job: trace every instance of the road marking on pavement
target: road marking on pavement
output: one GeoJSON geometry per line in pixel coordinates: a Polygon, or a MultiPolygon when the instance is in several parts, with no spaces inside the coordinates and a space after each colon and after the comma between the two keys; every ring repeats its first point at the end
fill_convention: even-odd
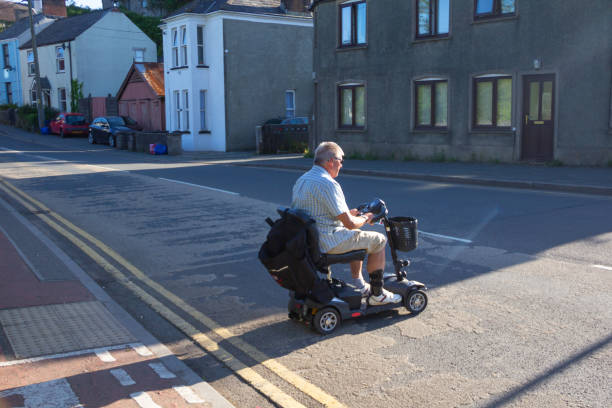
{"type": "Polygon", "coordinates": [[[212,187],[195,184],[172,179],[162,178],[161,177],[158,179],[162,180],[190,186],[209,190],[225,193],[233,195],[241,195],[238,193],[221,189],[214,188],[212,187]]]}
{"type": "Polygon", "coordinates": [[[591,266],[593,267],[606,270],[612,271],[612,267],[603,265],[602,265],[595,264],[591,266]]]}
{"type": "MultiPolygon", "coordinates": [[[[0,367],[6,367],[16,365],[24,364],[28,364],[51,359],[65,358],[78,356],[88,354],[92,354],[96,352],[96,351],[101,349],[85,349],[87,350],[82,350],[50,355],[37,357],[25,359],[2,362],[0,362],[0,367]]],[[[106,350],[115,350],[124,349],[130,346],[128,344],[124,344],[115,346],[105,347],[106,350]]]]}
{"type": "Polygon", "coordinates": [[[176,378],[176,375],[167,369],[167,367],[162,363],[149,363],[148,365],[154,370],[159,377],[163,379],[167,379],[176,378]]]}
{"type": "Polygon", "coordinates": [[[133,343],[129,345],[134,349],[134,351],[141,356],[150,356],[154,354],[147,348],[147,347],[140,343],[133,343]]]}
{"type": "Polygon", "coordinates": [[[101,361],[106,362],[113,362],[117,360],[106,350],[102,349],[95,349],[95,354],[99,357],[101,361]]]}
{"type": "Polygon", "coordinates": [[[444,235],[426,232],[419,229],[418,233],[427,236],[457,241],[470,244],[473,241],[466,239],[460,238],[444,235]]]}
{"type": "Polygon", "coordinates": [[[124,369],[112,369],[114,370],[110,370],[111,374],[117,379],[122,386],[128,386],[136,384],[136,383],[124,369]]]}
{"type": "Polygon", "coordinates": [[[145,392],[138,392],[130,394],[130,397],[142,408],[162,408],[153,401],[149,395],[145,392]]]}
{"type": "Polygon", "coordinates": [[[174,386],[173,388],[186,402],[191,404],[200,403],[204,403],[205,401],[198,396],[190,387],[184,386],[174,386]]]}
{"type": "Polygon", "coordinates": [[[129,170],[122,170],[109,167],[92,164],[86,164],[78,163],[67,160],[60,159],[48,156],[37,155],[29,152],[25,151],[16,150],[3,147],[0,147],[0,149],[8,153],[20,154],[48,161],[52,161],[71,164],[76,164],[88,166],[101,168],[107,170],[119,172],[125,172],[129,173],[129,170]]]}
{"type": "Polygon", "coordinates": [[[34,213],[51,228],[66,238],[115,278],[118,283],[122,284],[150,307],[197,343],[205,350],[227,366],[257,390],[281,407],[305,408],[305,406],[292,398],[228,352],[219,344],[175,313],[166,306],[135,283],[83,241],[50,218],[52,217],[95,245],[103,252],[131,272],[134,276],[204,325],[213,332],[244,352],[287,382],[327,407],[340,408],[345,406],[321,389],[310,383],[275,360],[269,357],[208,317],[148,277],[141,271],[103,243],[48,208],[5,180],[0,178],[0,188],[26,208],[34,213]]]}

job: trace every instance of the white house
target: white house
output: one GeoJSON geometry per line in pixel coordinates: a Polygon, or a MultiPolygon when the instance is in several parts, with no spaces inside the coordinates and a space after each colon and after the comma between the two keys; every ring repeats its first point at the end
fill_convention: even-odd
{"type": "MultiPolygon", "coordinates": [[[[36,36],[41,82],[43,93],[43,104],[64,111],[70,111],[71,87],[71,79],[83,83],[83,96],[105,97],[110,94],[115,95],[121,85],[126,73],[134,61],[157,61],[156,44],[122,13],[116,9],[109,10],[98,10],[88,13],[55,21],[36,36]]],[[[36,87],[34,81],[35,70],[31,40],[20,47],[20,56],[24,103],[36,104],[36,87]]]]}
{"type": "Polygon", "coordinates": [[[255,127],[270,118],[288,115],[311,116],[313,91],[312,74],[312,43],[313,27],[310,13],[305,12],[304,2],[297,7],[303,12],[288,11],[284,0],[195,0],[165,19],[162,26],[165,70],[166,124],[168,130],[182,132],[183,149],[189,151],[222,151],[255,149],[255,127]]]}

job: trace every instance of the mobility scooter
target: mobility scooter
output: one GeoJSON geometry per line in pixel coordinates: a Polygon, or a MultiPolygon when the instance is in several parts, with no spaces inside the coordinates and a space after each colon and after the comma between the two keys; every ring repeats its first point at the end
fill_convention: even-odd
{"type": "MultiPolygon", "coordinates": [[[[388,211],[384,201],[378,199],[358,207],[360,213],[374,213],[372,223],[381,222],[384,226],[391,252],[395,273],[384,275],[384,289],[402,295],[402,302],[373,306],[368,304],[367,300],[355,286],[332,277],[330,265],[340,263],[349,263],[355,260],[363,260],[367,254],[364,249],[341,254],[317,254],[311,265],[313,269],[326,275],[324,279],[317,280],[319,288],[323,285],[330,294],[326,296],[316,296],[313,291],[291,290],[292,286],[285,283],[290,279],[295,279],[296,272],[290,271],[291,267],[271,268],[269,262],[266,263],[262,256],[263,246],[260,252],[260,258],[275,280],[282,286],[290,289],[290,299],[288,305],[289,318],[305,323],[321,334],[330,334],[340,325],[343,320],[356,318],[404,306],[413,314],[419,314],[426,308],[428,299],[425,292],[427,288],[423,283],[407,279],[405,269],[411,263],[407,260],[398,259],[397,251],[407,252],[417,248],[417,220],[410,217],[388,217],[388,211]]],[[[315,227],[313,220],[298,210],[279,208],[278,213],[286,217],[288,213],[295,218],[301,218],[305,224],[310,223],[311,232],[315,227]]],[[[310,247],[318,247],[316,228],[314,234],[310,232],[310,247]]],[[[268,219],[268,223],[273,226],[272,220],[268,219]]]]}

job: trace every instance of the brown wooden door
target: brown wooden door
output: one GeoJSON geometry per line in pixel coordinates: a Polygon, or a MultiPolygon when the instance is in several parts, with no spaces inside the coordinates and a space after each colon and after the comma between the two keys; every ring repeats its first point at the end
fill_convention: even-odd
{"type": "Polygon", "coordinates": [[[555,98],[554,75],[533,75],[524,77],[523,87],[522,144],[522,160],[548,161],[553,159],[554,131],[554,104],[555,98]]]}

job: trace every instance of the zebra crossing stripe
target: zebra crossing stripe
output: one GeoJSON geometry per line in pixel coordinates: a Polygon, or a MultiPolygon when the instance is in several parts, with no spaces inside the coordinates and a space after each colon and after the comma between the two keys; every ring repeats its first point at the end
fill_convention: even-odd
{"type": "Polygon", "coordinates": [[[98,357],[104,362],[113,362],[117,360],[107,351],[109,350],[101,349],[96,349],[95,352],[98,357]]]}
{"type": "Polygon", "coordinates": [[[174,386],[173,388],[180,396],[184,398],[186,402],[191,404],[198,403],[204,403],[205,401],[200,398],[190,387],[184,386],[174,386]]]}
{"type": "Polygon", "coordinates": [[[110,370],[111,374],[117,379],[122,386],[128,386],[136,384],[136,383],[125,370],[121,369],[112,369],[114,370],[110,370]]]}
{"type": "Polygon", "coordinates": [[[162,408],[154,402],[148,394],[144,392],[138,392],[130,394],[130,397],[142,408],[162,408]]]}
{"type": "Polygon", "coordinates": [[[176,378],[176,375],[171,372],[167,369],[163,363],[149,363],[148,365],[157,373],[159,377],[163,379],[167,379],[176,378]]]}
{"type": "Polygon", "coordinates": [[[140,343],[133,343],[129,345],[141,356],[150,356],[153,354],[147,347],[140,343]]]}

